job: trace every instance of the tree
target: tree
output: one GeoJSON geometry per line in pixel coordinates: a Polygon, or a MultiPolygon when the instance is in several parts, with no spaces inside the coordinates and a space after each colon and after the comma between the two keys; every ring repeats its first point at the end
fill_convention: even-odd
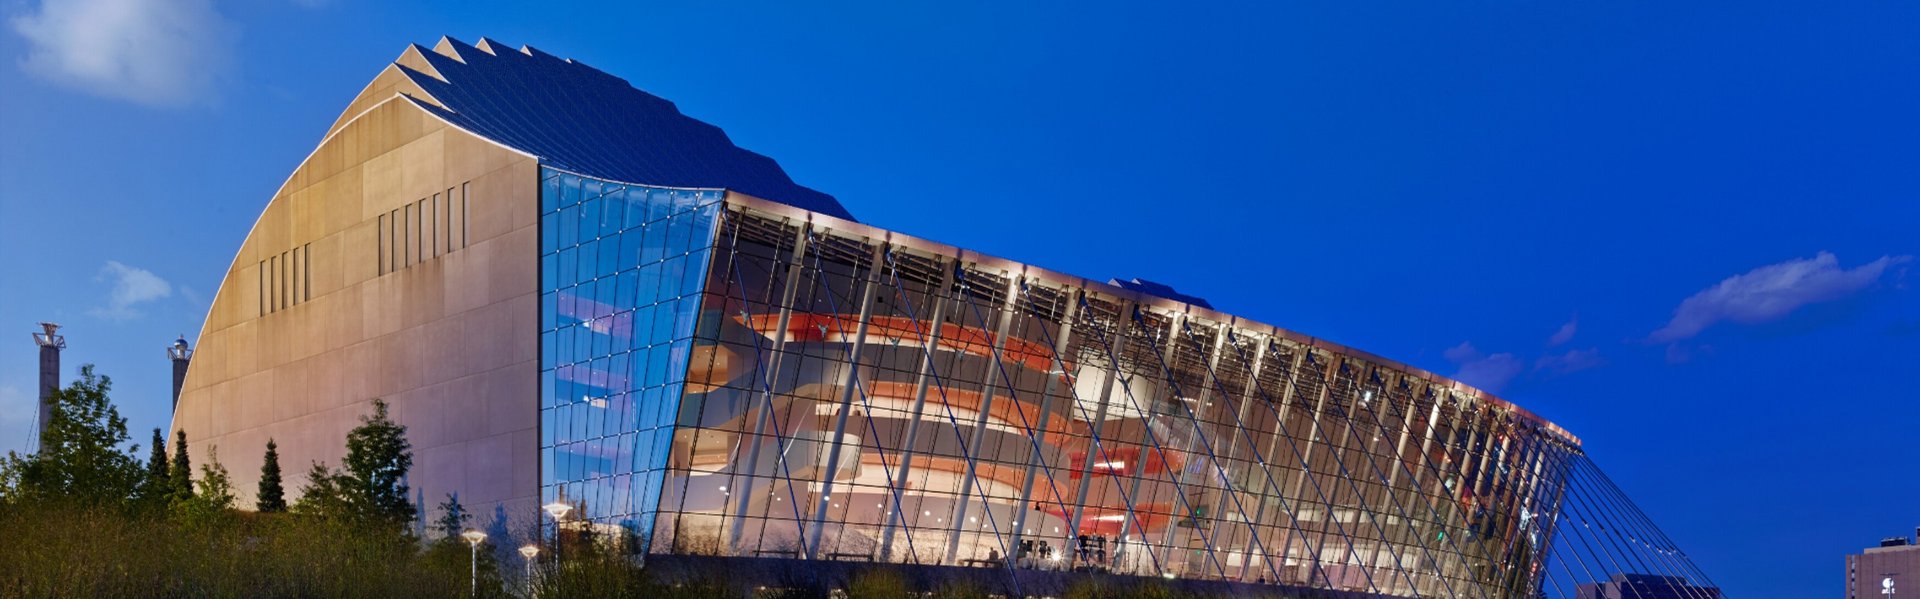
{"type": "Polygon", "coordinates": [[[0,466],[0,479],[7,481],[1,488],[9,501],[75,502],[84,505],[123,505],[136,497],[145,474],[138,457],[140,448],[136,445],[124,452],[118,448],[129,439],[125,422],[109,399],[111,378],[96,374],[91,364],[82,366],[80,379],[67,388],[56,390],[48,399],[51,411],[48,426],[41,436],[41,448],[37,453],[25,456],[10,451],[0,466]]]}
{"type": "Polygon", "coordinates": [[[256,504],[257,511],[264,513],[286,512],[288,508],[284,495],[281,468],[279,464],[276,442],[270,438],[267,443],[257,491],[256,504]]]}
{"type": "Polygon", "coordinates": [[[344,477],[336,473],[321,462],[313,462],[307,474],[307,481],[301,488],[301,496],[292,506],[292,512],[331,518],[344,518],[354,515],[347,491],[343,486],[344,477]]]}
{"type": "Polygon", "coordinates": [[[171,478],[164,433],[161,428],[155,427],[152,431],[150,452],[146,469],[146,475],[142,483],[141,495],[144,500],[163,507],[171,499],[173,482],[171,478]]]}
{"type": "Polygon", "coordinates": [[[481,539],[478,549],[469,546],[462,534],[468,530],[467,522],[472,522],[472,515],[461,503],[461,497],[447,492],[447,498],[436,507],[441,514],[434,521],[434,530],[440,533],[440,538],[426,544],[426,551],[420,555],[420,562],[425,568],[465,583],[468,576],[475,576],[479,589],[498,589],[505,584],[499,575],[499,561],[492,544],[500,540],[496,538],[481,539]]]}
{"type": "Polygon", "coordinates": [[[387,403],[377,397],[373,402],[374,414],[361,417],[361,425],[349,432],[347,443],[348,452],[343,464],[343,475],[348,477],[345,485],[360,512],[376,522],[402,528],[412,523],[418,514],[408,497],[409,488],[405,481],[412,464],[410,441],[405,438],[406,427],[391,421],[387,403]]]}
{"type": "Polygon", "coordinates": [[[233,509],[235,501],[230,477],[227,469],[218,461],[217,446],[209,451],[209,463],[201,466],[202,478],[197,482],[198,490],[197,496],[209,506],[225,510],[233,509]]]}
{"type": "Polygon", "coordinates": [[[192,478],[192,471],[186,432],[180,429],[176,434],[173,457],[169,472],[171,481],[172,499],[175,503],[192,499],[194,492],[192,478]]]}
{"type": "Polygon", "coordinates": [[[444,501],[436,507],[442,513],[435,523],[435,527],[443,538],[456,539],[467,530],[471,516],[461,504],[455,494],[449,493],[444,501]]]}
{"type": "Polygon", "coordinates": [[[186,517],[203,522],[210,518],[222,515],[234,509],[235,499],[229,474],[226,468],[218,461],[217,448],[210,449],[207,463],[201,466],[201,477],[197,482],[198,492],[175,504],[177,510],[186,517]]]}
{"type": "Polygon", "coordinates": [[[503,585],[493,545],[501,539],[484,539],[477,549],[470,547],[468,541],[461,536],[467,530],[472,517],[468,510],[460,503],[456,495],[450,493],[437,507],[441,515],[434,521],[434,528],[441,535],[428,545],[422,557],[426,567],[444,573],[456,573],[464,575],[471,569],[482,589],[497,589],[503,585]]]}
{"type": "Polygon", "coordinates": [[[347,441],[348,453],[340,470],[333,470],[317,462],[311,468],[300,499],[294,505],[295,511],[331,517],[343,517],[365,524],[402,532],[416,519],[417,511],[408,498],[409,487],[404,482],[412,463],[410,443],[405,437],[406,427],[391,421],[386,402],[375,398],[373,414],[361,417],[361,425],[350,431],[347,441]]]}

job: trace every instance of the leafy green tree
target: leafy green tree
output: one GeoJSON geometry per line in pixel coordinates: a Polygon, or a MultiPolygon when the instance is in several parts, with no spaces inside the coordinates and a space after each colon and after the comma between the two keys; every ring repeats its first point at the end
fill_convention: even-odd
{"type": "Polygon", "coordinates": [[[37,453],[25,456],[10,451],[0,466],[0,492],[4,492],[8,501],[67,502],[95,506],[121,506],[135,498],[146,475],[139,461],[139,447],[135,445],[123,452],[119,447],[129,439],[125,420],[109,400],[111,378],[95,373],[93,365],[82,365],[80,379],[67,388],[57,390],[47,399],[52,408],[48,425],[41,437],[41,448],[37,453]]]}
{"type": "Polygon", "coordinates": [[[191,461],[189,455],[189,447],[185,430],[178,430],[176,434],[172,463],[169,470],[172,492],[172,502],[181,502],[191,499],[194,493],[193,487],[191,461]]]}
{"type": "Polygon", "coordinates": [[[234,495],[229,471],[218,461],[217,447],[210,449],[208,463],[201,466],[201,479],[196,483],[198,491],[196,497],[209,507],[225,510],[233,510],[236,499],[234,495]]]}
{"type": "Polygon", "coordinates": [[[176,511],[193,522],[202,524],[232,511],[236,500],[228,471],[218,460],[217,447],[209,451],[208,462],[201,466],[201,477],[196,483],[197,493],[176,504],[176,511]]]}
{"type": "Polygon", "coordinates": [[[289,508],[285,500],[281,469],[279,462],[276,442],[270,438],[267,443],[256,498],[256,510],[263,513],[285,512],[289,508]]]}

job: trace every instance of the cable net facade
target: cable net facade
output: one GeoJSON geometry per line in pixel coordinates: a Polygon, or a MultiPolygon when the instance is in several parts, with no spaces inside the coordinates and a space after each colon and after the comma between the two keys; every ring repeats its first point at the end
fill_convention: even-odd
{"type": "Polygon", "coordinates": [[[555,286],[543,340],[582,351],[543,352],[546,427],[569,432],[544,438],[544,500],[575,503],[593,528],[621,537],[634,552],[883,562],[1022,570],[1092,571],[1406,597],[1666,596],[1603,594],[1610,588],[1673,587],[1703,597],[1704,579],[1585,458],[1575,437],[1528,412],[1443,378],[1312,339],[1168,301],[909,241],[892,242],[786,218],[704,192],[645,189],[548,171],[550,233],[574,232],[550,245],[553,269],[574,265],[568,287],[555,286]],[[689,229],[596,257],[592,276],[564,255],[633,229],[583,224],[636,197],[678,201],[652,221],[689,229]],[[567,308],[583,287],[606,299],[567,308]],[[1613,544],[1614,567],[1596,568],[1600,556],[1613,544]],[[1625,564],[1629,544],[1652,552],[1625,564]]]}

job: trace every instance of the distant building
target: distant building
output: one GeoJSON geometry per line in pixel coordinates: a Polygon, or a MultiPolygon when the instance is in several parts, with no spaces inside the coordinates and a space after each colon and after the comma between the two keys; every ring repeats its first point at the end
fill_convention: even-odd
{"type": "MultiPolygon", "coordinates": [[[[1862,553],[1846,555],[1847,576],[1846,585],[1848,599],[1886,598],[1891,599],[1899,596],[1899,587],[1906,587],[1909,594],[1920,594],[1920,542],[1903,537],[1891,537],[1881,541],[1879,546],[1865,549],[1862,553]]],[[[1920,535],[1920,528],[1916,528],[1916,535],[1920,535]]]]}
{"type": "Polygon", "coordinates": [[[1680,577],[1640,574],[1614,574],[1608,582],[1579,585],[1576,594],[1577,599],[1719,599],[1723,596],[1717,587],[1693,586],[1685,579],[1680,577]]]}

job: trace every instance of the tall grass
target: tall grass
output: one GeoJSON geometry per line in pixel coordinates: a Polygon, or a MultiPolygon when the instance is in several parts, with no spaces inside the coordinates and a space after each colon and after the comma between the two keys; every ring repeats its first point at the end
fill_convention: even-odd
{"type": "MultiPolygon", "coordinates": [[[[160,510],[0,502],[0,598],[137,597],[399,597],[419,599],[469,597],[470,548],[456,539],[425,543],[403,532],[300,514],[229,511],[207,514],[160,510]]],[[[925,586],[904,570],[879,563],[857,571],[838,589],[824,587],[820,579],[794,571],[788,580],[752,583],[729,576],[722,561],[711,562],[714,571],[683,572],[672,580],[658,580],[613,544],[572,538],[562,560],[553,560],[550,546],[535,563],[530,581],[518,564],[494,565],[486,547],[481,549],[478,597],[601,598],[797,598],[898,599],[917,598],[968,599],[988,597],[988,591],[964,579],[925,586]]],[[[1146,599],[1201,597],[1155,581],[1125,577],[1090,577],[1064,593],[1064,597],[1146,599]]]]}
{"type": "MultiPolygon", "coordinates": [[[[428,559],[433,553],[409,537],[355,528],[332,521],[296,515],[231,512],[220,517],[190,518],[117,509],[13,504],[0,509],[0,597],[422,597],[460,597],[469,595],[469,564],[463,551],[459,559],[428,559]]],[[[484,596],[503,596],[497,579],[480,590],[484,596]]]]}

